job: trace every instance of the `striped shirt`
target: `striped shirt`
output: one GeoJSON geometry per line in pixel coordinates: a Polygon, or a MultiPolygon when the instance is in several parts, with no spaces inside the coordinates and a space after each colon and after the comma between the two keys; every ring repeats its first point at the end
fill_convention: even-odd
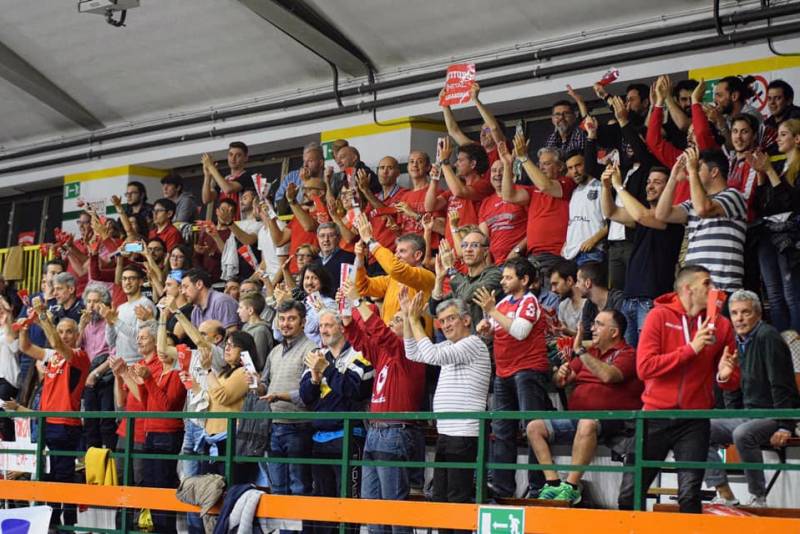
{"type": "MultiPolygon", "coordinates": [[[[491,371],[490,354],[484,342],[477,335],[470,335],[454,343],[448,340],[434,345],[427,337],[420,340],[404,339],[406,357],[410,360],[442,367],[433,400],[433,412],[445,412],[484,411],[486,407],[491,371]]],[[[440,435],[478,437],[479,420],[442,419],[437,421],[437,430],[440,435]]]]}
{"type": "Polygon", "coordinates": [[[736,189],[728,188],[708,198],[720,205],[725,213],[723,217],[699,218],[690,200],[685,201],[679,205],[688,213],[688,247],[685,263],[702,265],[710,271],[711,278],[716,287],[729,292],[741,288],[744,272],[743,252],[747,225],[747,210],[744,196],[736,189]]]}

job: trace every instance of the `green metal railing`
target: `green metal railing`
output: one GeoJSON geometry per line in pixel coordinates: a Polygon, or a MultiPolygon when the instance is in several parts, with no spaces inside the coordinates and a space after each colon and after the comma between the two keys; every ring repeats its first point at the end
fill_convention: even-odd
{"type": "MultiPolygon", "coordinates": [[[[122,459],[123,470],[122,485],[130,485],[133,475],[133,458],[196,461],[223,461],[226,483],[231,483],[234,463],[326,465],[339,466],[345,474],[353,467],[455,468],[476,470],[476,503],[483,503],[486,499],[486,470],[541,470],[634,473],[634,510],[643,510],[646,504],[643,474],[645,469],[671,469],[770,470],[799,471],[800,464],[738,463],[734,464],[701,462],[644,460],[644,441],[647,420],[727,419],[738,418],[800,419],[800,409],[757,410],[684,410],[642,411],[569,411],[406,413],[330,412],[283,413],[279,412],[215,413],[173,412],[123,412],[126,419],[126,432],[124,451],[112,451],[111,457],[122,459]],[[496,463],[488,461],[487,446],[489,440],[488,423],[496,419],[517,420],[550,419],[587,419],[632,421],[634,425],[634,463],[625,465],[582,465],[496,463]],[[351,459],[352,430],[354,425],[367,420],[415,421],[470,419],[479,421],[478,449],[475,462],[396,461],[351,459]],[[344,435],[341,459],[253,457],[235,455],[235,423],[236,419],[272,419],[306,421],[317,420],[339,420],[343,422],[344,435]],[[193,454],[158,454],[133,451],[135,418],[160,419],[227,419],[227,434],[224,457],[193,454]]],[[[32,418],[38,420],[36,450],[36,480],[42,480],[44,464],[44,417],[116,418],[124,415],[118,412],[0,412],[0,417],[32,418]]],[[[47,456],[83,457],[85,451],[48,451],[47,456]]],[[[340,497],[350,497],[347,476],[341,476],[340,497]]],[[[91,527],[93,532],[131,532],[125,520],[120,530],[91,527]]],[[[7,449],[0,452],[8,454],[26,453],[30,450],[7,449]]],[[[70,530],[80,530],[86,527],[75,527],[70,530]]]]}

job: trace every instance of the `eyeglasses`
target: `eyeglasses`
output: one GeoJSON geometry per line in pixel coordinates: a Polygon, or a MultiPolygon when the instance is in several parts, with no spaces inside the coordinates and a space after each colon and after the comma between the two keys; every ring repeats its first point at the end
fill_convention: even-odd
{"type": "Polygon", "coordinates": [[[462,241],[461,244],[461,248],[464,249],[479,249],[485,246],[481,243],[477,242],[470,242],[462,241]]]}
{"type": "Polygon", "coordinates": [[[444,317],[441,317],[437,318],[440,324],[448,324],[455,323],[460,318],[458,314],[455,314],[444,317]]]}

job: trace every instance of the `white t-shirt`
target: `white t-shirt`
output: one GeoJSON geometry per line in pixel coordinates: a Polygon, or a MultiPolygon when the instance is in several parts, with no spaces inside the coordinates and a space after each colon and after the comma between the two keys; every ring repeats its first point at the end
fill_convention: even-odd
{"type": "MultiPolygon", "coordinates": [[[[608,241],[622,241],[626,239],[626,230],[624,224],[614,221],[610,221],[609,226],[608,241]]],[[[640,165],[638,162],[633,164],[633,165],[626,175],[623,181],[623,187],[627,186],[628,181],[631,175],[639,169],[640,165]]],[[[618,207],[623,208],[624,206],[621,195],[617,194],[615,198],[615,205],[618,207]]]]}
{"type": "Polygon", "coordinates": [[[600,196],[601,192],[601,182],[593,177],[592,179],[576,187],[571,196],[569,207],[569,218],[566,239],[562,252],[562,256],[567,259],[574,259],[580,251],[580,246],[588,239],[598,232],[604,224],[604,217],[602,212],[600,196]]]}
{"type": "MultiPolygon", "coordinates": [[[[289,248],[288,243],[280,247],[275,246],[268,229],[261,223],[258,232],[258,239],[257,246],[261,253],[262,260],[264,261],[266,271],[270,278],[274,278],[280,268],[281,263],[278,258],[280,256],[287,256],[289,252],[289,248]]],[[[286,226],[285,222],[281,220],[276,220],[278,226],[282,231],[286,226]]]]}
{"type": "Polygon", "coordinates": [[[19,345],[18,340],[14,340],[10,343],[5,339],[5,335],[3,332],[0,341],[0,378],[4,379],[15,388],[19,389],[19,378],[20,368],[17,353],[19,349],[19,345]]]}
{"type": "Polygon", "coordinates": [[[581,299],[577,308],[572,308],[572,301],[570,298],[566,298],[559,303],[558,312],[558,319],[565,327],[572,331],[577,331],[577,329],[581,319],[583,307],[585,303],[585,299],[581,299]]]}

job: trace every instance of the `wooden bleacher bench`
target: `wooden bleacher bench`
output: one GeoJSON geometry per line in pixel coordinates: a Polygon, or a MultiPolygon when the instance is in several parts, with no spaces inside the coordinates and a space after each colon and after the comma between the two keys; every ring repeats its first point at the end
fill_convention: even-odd
{"type": "MultiPolygon", "coordinates": [[[[677,497],[678,492],[677,488],[651,487],[647,493],[647,498],[655,498],[667,496],[672,497],[677,497]]],[[[712,499],[716,496],[716,492],[713,490],[701,490],[701,500],[707,501],[712,499]]]]}
{"type": "Polygon", "coordinates": [[[570,504],[568,501],[560,500],[530,499],[531,498],[495,498],[498,505],[514,506],[541,507],[570,508],[570,504]]]}
{"type": "MultiPolygon", "coordinates": [[[[738,506],[737,508],[757,516],[764,517],[787,518],[797,519],[800,518],[800,509],[790,508],[762,508],[756,507],[738,506]]],[[[679,512],[679,504],[665,504],[655,504],[653,510],[656,512],[679,512]]]]}

